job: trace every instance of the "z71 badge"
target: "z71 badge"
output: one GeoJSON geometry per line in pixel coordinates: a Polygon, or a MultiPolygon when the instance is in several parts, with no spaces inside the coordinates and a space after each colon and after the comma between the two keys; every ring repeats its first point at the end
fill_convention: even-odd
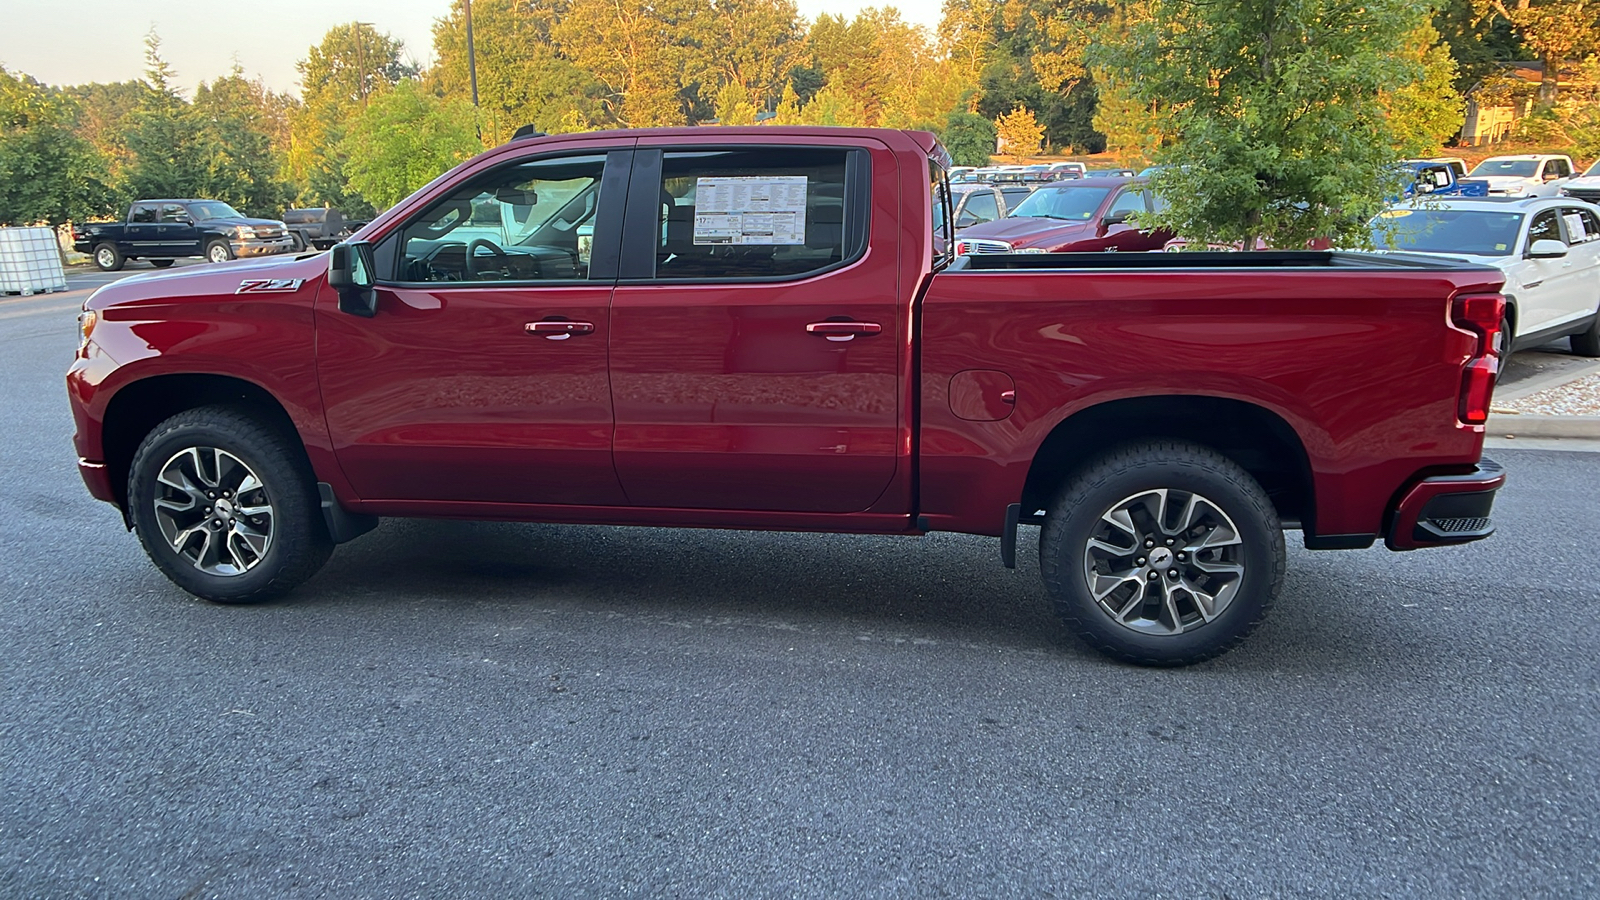
{"type": "Polygon", "coordinates": [[[235,294],[251,293],[292,292],[298,290],[303,283],[303,279],[248,279],[242,281],[235,294]]]}

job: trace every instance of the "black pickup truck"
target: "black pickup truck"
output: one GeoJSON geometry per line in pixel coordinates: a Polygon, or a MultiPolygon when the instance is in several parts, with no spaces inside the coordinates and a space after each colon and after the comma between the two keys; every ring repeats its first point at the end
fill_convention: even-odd
{"type": "Polygon", "coordinates": [[[132,205],[125,223],[89,223],[74,227],[74,246],[77,251],[90,254],[99,268],[108,271],[120,270],[127,259],[149,259],[158,269],[170,266],[175,258],[201,256],[214,263],[236,258],[290,252],[296,248],[283,221],[245,217],[223,201],[196,199],[139,200],[132,205]]]}

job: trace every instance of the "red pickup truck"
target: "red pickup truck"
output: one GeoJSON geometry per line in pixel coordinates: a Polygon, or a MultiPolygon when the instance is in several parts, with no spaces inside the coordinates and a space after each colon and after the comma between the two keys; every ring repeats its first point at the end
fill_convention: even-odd
{"type": "Polygon", "coordinates": [[[786,127],[658,130],[517,138],[446,173],[325,254],[132,277],[99,289],[84,305],[81,346],[67,376],[82,474],[93,496],[117,505],[157,566],[183,589],[216,602],[249,602],[291,590],[382,515],[914,535],[939,530],[999,537],[1002,562],[1013,565],[1019,523],[1041,524],[1039,557],[1049,597],[1079,636],[1115,658],[1156,666],[1192,663],[1230,649],[1261,621],[1285,580],[1285,529],[1298,529],[1309,548],[1418,548],[1483,539],[1502,470],[1480,456],[1503,306],[1496,269],[1328,252],[936,255],[935,206],[948,203],[945,151],[926,132],[786,127]]]}

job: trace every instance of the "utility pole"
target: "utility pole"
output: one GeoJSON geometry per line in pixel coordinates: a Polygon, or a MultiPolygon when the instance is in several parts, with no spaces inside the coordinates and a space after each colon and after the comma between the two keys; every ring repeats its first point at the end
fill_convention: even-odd
{"type": "Polygon", "coordinates": [[[475,57],[471,5],[471,0],[464,0],[466,41],[469,70],[469,78],[471,89],[471,97],[474,107],[478,107],[479,101],[475,62],[475,57]]]}
{"type": "Polygon", "coordinates": [[[365,62],[365,45],[364,36],[361,29],[373,24],[357,21],[351,23],[352,32],[356,38],[358,61],[358,90],[364,110],[368,105],[367,72],[365,62]]]}

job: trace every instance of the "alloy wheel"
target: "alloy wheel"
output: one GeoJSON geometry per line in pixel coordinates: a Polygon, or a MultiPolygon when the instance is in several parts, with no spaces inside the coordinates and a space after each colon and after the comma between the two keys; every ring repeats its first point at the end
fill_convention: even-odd
{"type": "Polygon", "coordinates": [[[231,453],[212,447],[191,447],[174,454],[160,469],[154,501],[155,517],[162,534],[176,554],[206,574],[234,577],[250,570],[264,559],[273,541],[274,511],[265,485],[245,463],[231,453]]]}
{"type": "Polygon", "coordinates": [[[1150,635],[1174,635],[1205,625],[1223,613],[1235,597],[1244,578],[1243,543],[1233,520],[1216,504],[1198,493],[1156,488],[1127,497],[1104,512],[1093,526],[1083,552],[1083,573],[1091,596],[1102,612],[1124,628],[1150,635]]]}

